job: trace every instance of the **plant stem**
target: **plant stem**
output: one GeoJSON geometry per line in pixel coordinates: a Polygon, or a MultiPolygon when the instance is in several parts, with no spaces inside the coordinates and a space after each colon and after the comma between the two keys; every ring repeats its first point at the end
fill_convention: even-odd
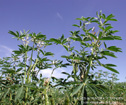
{"type": "Polygon", "coordinates": [[[87,97],[87,93],[86,88],[84,88],[83,99],[84,97],[83,104],[83,105],[87,105],[87,100],[88,102],[87,97]]]}
{"type": "MultiPolygon", "coordinates": [[[[27,70],[27,66],[26,68],[27,62],[27,52],[25,52],[25,84],[27,84],[27,81],[29,77],[28,78],[27,70]],[[27,80],[26,78],[27,76],[27,80]]],[[[26,92],[25,95],[25,105],[26,105],[27,100],[28,88],[27,86],[25,92],[26,92]]]]}
{"type": "MultiPolygon", "coordinates": [[[[33,45],[31,55],[30,62],[30,66],[28,70],[28,79],[30,75],[30,71],[32,66],[32,60],[33,56],[34,46],[35,44],[33,42],[33,45]]],[[[31,76],[29,80],[28,82],[31,81],[31,76]]]]}
{"type": "Polygon", "coordinates": [[[11,105],[12,105],[11,100],[12,102],[12,95],[10,90],[10,101],[11,105]]]}
{"type": "Polygon", "coordinates": [[[88,64],[87,71],[85,76],[85,80],[84,81],[87,79],[90,69],[92,63],[91,56],[89,60],[89,66],[88,64]]]}
{"type": "Polygon", "coordinates": [[[24,57],[25,61],[25,79],[24,79],[26,83],[27,70],[27,66],[26,68],[27,62],[27,52],[25,52],[25,59],[24,57]]]}

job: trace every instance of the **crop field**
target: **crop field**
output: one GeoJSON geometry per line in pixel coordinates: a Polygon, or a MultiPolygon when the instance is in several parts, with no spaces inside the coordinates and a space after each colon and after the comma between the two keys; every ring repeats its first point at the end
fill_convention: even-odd
{"type": "Polygon", "coordinates": [[[111,63],[104,63],[103,60],[107,60],[108,56],[116,59],[116,52],[120,53],[123,51],[119,47],[112,45],[108,45],[107,42],[110,41],[122,40],[123,39],[119,36],[114,35],[119,30],[115,30],[114,31],[110,21],[117,21],[112,14],[107,16],[100,11],[96,13],[96,17],[85,17],[77,18],[78,24],[72,25],[78,29],[75,31],[70,31],[70,36],[66,37],[63,35],[58,38],[47,38],[47,36],[40,33],[36,34],[37,33],[31,33],[24,30],[19,32],[17,31],[8,31],[16,40],[20,42],[20,45],[18,45],[18,50],[14,50],[10,57],[6,57],[0,58],[0,105],[126,105],[126,82],[118,82],[118,78],[117,75],[119,71],[115,69],[116,65],[111,63]],[[48,48],[48,46],[59,46],[63,48],[67,53],[63,55],[58,59],[55,60],[56,54],[48,48]],[[67,71],[60,72],[66,76],[63,78],[57,78],[52,74],[60,68],[68,70],[67,71]],[[45,77],[41,71],[45,71],[49,69],[52,70],[49,77],[45,77]],[[97,67],[102,67],[108,70],[107,71],[103,70],[97,70],[97,67]],[[71,72],[67,72],[70,70],[67,68],[71,68],[71,72]],[[77,43],[77,49],[75,46],[77,43]]]}

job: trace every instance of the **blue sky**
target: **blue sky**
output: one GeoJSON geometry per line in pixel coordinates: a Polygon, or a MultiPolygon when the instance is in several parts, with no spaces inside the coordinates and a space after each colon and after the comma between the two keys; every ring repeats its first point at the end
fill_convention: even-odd
{"type": "MultiPolygon", "coordinates": [[[[77,29],[71,25],[78,23],[78,21],[74,19],[79,18],[82,16],[86,17],[91,16],[96,16],[96,12],[101,10],[104,14],[108,15],[112,13],[118,21],[116,22],[112,22],[112,26],[119,31],[117,35],[121,36],[123,40],[119,41],[109,42],[110,46],[112,44],[122,48],[123,53],[118,53],[116,54],[118,58],[116,59],[113,58],[109,59],[109,63],[113,63],[117,65],[117,69],[120,73],[119,75],[120,81],[126,81],[125,76],[126,78],[126,66],[125,68],[126,60],[126,46],[125,48],[126,42],[126,26],[125,28],[126,23],[125,18],[126,20],[126,1],[124,0],[0,0],[0,57],[6,56],[10,56],[11,51],[17,49],[17,45],[20,43],[15,40],[16,39],[12,39],[12,36],[7,32],[10,30],[15,31],[19,31],[25,29],[25,30],[29,30],[30,28],[30,32],[36,32],[34,33],[42,32],[42,34],[46,34],[48,38],[57,38],[64,34],[66,38],[67,37],[68,37],[70,33],[69,31],[73,31],[77,29]]],[[[63,54],[65,50],[61,50],[61,53],[60,53],[60,49],[57,54],[63,54]]],[[[53,48],[49,50],[56,50],[57,53],[58,48],[53,48]]]]}

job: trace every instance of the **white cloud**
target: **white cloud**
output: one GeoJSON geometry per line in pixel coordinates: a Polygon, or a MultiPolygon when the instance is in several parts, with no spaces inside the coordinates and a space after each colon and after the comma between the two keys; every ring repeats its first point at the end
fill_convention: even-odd
{"type": "Polygon", "coordinates": [[[57,12],[57,17],[62,20],[63,20],[63,18],[59,12],[57,12]]]}
{"type": "Polygon", "coordinates": [[[10,56],[13,50],[13,49],[10,48],[4,45],[0,45],[1,49],[0,47],[1,50],[0,51],[1,53],[2,51],[3,55],[8,56],[10,56]]]}
{"type": "MultiPolygon", "coordinates": [[[[60,68],[59,68],[54,71],[52,76],[56,77],[57,78],[66,78],[66,75],[65,75],[61,73],[66,71],[65,70],[60,68]]],[[[41,73],[43,77],[50,77],[52,72],[52,69],[48,69],[44,70],[41,70],[38,75],[39,77],[40,73],[41,73]]]]}

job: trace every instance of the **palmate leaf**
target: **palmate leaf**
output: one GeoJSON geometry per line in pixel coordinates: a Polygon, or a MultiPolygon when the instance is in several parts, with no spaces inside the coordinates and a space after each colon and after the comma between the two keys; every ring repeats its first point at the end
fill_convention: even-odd
{"type": "Polygon", "coordinates": [[[97,84],[98,85],[94,84],[90,83],[92,84],[88,84],[87,87],[93,92],[96,97],[98,97],[99,94],[98,93],[106,94],[107,88],[105,86],[97,84]]]}
{"type": "Polygon", "coordinates": [[[96,87],[95,87],[93,83],[93,85],[91,84],[86,86],[93,92],[96,97],[98,97],[97,90],[96,92],[96,87]]]}
{"type": "Polygon", "coordinates": [[[114,17],[116,17],[112,14],[110,14],[106,19],[107,22],[108,20],[111,21],[118,21],[115,19],[112,18],[114,17]]]}
{"type": "Polygon", "coordinates": [[[72,96],[79,92],[79,91],[84,85],[82,82],[80,85],[74,88],[72,94],[71,92],[71,96],[72,96]]]}

